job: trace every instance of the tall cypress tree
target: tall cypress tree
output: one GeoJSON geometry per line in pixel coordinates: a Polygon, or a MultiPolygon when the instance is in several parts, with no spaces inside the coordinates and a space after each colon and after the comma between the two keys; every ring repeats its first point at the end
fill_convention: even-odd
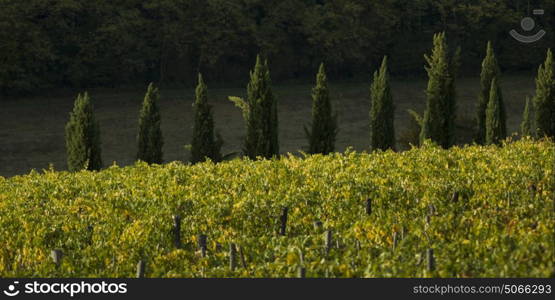
{"type": "Polygon", "coordinates": [[[486,135],[485,144],[500,144],[500,142],[506,138],[506,114],[504,106],[503,100],[497,78],[494,77],[492,81],[490,92],[488,105],[486,111],[486,135]]]}
{"type": "Polygon", "coordinates": [[[198,77],[198,84],[195,91],[196,97],[193,105],[194,109],[194,123],[191,147],[191,162],[196,163],[204,161],[208,158],[214,162],[218,162],[222,160],[221,147],[223,143],[220,136],[214,134],[214,122],[212,112],[212,107],[208,104],[207,95],[207,87],[204,82],[201,74],[199,72],[198,77]]]}
{"type": "Polygon", "coordinates": [[[526,102],[523,114],[523,120],[520,126],[521,132],[521,136],[526,137],[524,136],[534,137],[535,135],[535,124],[534,126],[535,121],[533,104],[528,96],[527,98],[526,96],[526,102]]]}
{"type": "Polygon", "coordinates": [[[453,91],[454,86],[453,69],[450,65],[450,61],[448,55],[445,33],[434,34],[432,54],[430,56],[424,55],[427,62],[426,70],[429,78],[426,94],[427,98],[426,109],[424,113],[420,137],[420,142],[423,143],[425,139],[429,139],[445,148],[450,147],[453,139],[453,126],[449,126],[450,118],[454,118],[455,100],[455,95],[453,91]]]}
{"type": "Polygon", "coordinates": [[[394,111],[395,109],[391,92],[387,62],[387,57],[384,57],[380,68],[374,74],[370,90],[371,103],[370,120],[370,146],[372,150],[382,149],[380,150],[395,149],[394,111]]]}
{"type": "Polygon", "coordinates": [[[545,136],[555,138],[555,80],[553,55],[550,48],[547,52],[547,56],[544,64],[539,67],[536,82],[536,94],[534,99],[535,113],[535,117],[537,130],[536,135],[541,138],[545,136]]]}
{"type": "Polygon", "coordinates": [[[161,120],[159,109],[157,103],[159,99],[159,92],[152,82],[150,83],[146,92],[139,118],[139,127],[137,139],[138,146],[137,159],[146,162],[150,164],[154,163],[161,164],[163,160],[163,154],[162,150],[163,144],[163,139],[160,126],[161,120]]]}
{"type": "Polygon", "coordinates": [[[229,97],[238,107],[242,109],[247,131],[243,148],[244,154],[250,158],[255,159],[259,156],[266,158],[271,158],[279,154],[278,125],[277,101],[272,92],[270,74],[267,61],[263,62],[258,54],[254,69],[250,73],[250,81],[247,86],[247,99],[245,100],[238,97],[229,97]]]}
{"type": "Polygon", "coordinates": [[[456,80],[458,76],[458,72],[461,62],[461,48],[457,47],[456,51],[454,53],[450,58],[449,67],[449,73],[450,75],[448,83],[448,92],[446,104],[445,109],[445,122],[445,126],[447,133],[446,143],[443,147],[447,148],[455,144],[455,125],[457,105],[456,80]]]}
{"type": "Polygon", "coordinates": [[[480,80],[481,89],[478,97],[476,121],[477,123],[477,130],[475,140],[479,144],[484,144],[486,133],[486,111],[490,97],[491,83],[494,78],[499,78],[500,74],[500,70],[494,52],[491,41],[487,43],[486,55],[482,63],[482,67],[481,71],[480,80]]]}
{"type": "Polygon", "coordinates": [[[308,152],[312,154],[322,153],[323,154],[328,154],[334,151],[335,141],[337,130],[337,115],[332,113],[332,109],[324,64],[322,63],[319,68],[316,81],[316,85],[312,91],[312,120],[310,132],[305,126],[305,130],[309,143],[309,148],[308,152]]]}
{"type": "Polygon", "coordinates": [[[100,142],[100,132],[98,124],[94,116],[93,107],[87,92],[82,95],[80,93],[75,100],[73,111],[70,114],[70,118],[65,127],[66,148],[68,169],[73,172],[85,169],[88,170],[100,170],[102,166],[100,142]]]}

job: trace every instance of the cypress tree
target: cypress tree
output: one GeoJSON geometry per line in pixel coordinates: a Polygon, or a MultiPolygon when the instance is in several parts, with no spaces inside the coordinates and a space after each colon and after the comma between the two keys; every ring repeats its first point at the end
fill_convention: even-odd
{"type": "Polygon", "coordinates": [[[150,83],[146,92],[139,118],[139,127],[137,139],[138,146],[137,159],[146,162],[150,164],[154,163],[161,164],[163,160],[162,145],[163,147],[163,139],[160,125],[161,121],[159,109],[157,105],[159,98],[159,92],[152,82],[150,83]]]}
{"type": "Polygon", "coordinates": [[[555,138],[555,80],[553,55],[550,48],[547,52],[547,56],[544,64],[539,67],[536,82],[536,94],[534,100],[535,114],[535,118],[537,130],[536,135],[541,138],[545,136],[555,138]]]}
{"type": "Polygon", "coordinates": [[[319,68],[316,81],[316,85],[312,90],[312,120],[310,132],[305,126],[305,130],[309,143],[309,148],[308,152],[311,154],[318,154],[316,153],[328,154],[334,151],[335,140],[337,132],[337,115],[332,113],[330,98],[324,64],[322,63],[319,68]]]}
{"type": "Polygon", "coordinates": [[[247,97],[246,101],[238,97],[229,97],[238,107],[242,109],[247,131],[243,148],[244,154],[250,158],[255,159],[259,156],[266,158],[271,158],[279,154],[278,129],[277,101],[272,92],[270,74],[267,61],[263,62],[258,54],[254,69],[250,73],[250,81],[247,86],[247,97]]]}
{"type": "Polygon", "coordinates": [[[394,113],[395,108],[393,102],[390,86],[387,62],[387,57],[384,57],[380,68],[374,74],[370,90],[371,94],[370,129],[370,146],[372,150],[382,149],[380,150],[395,149],[394,113]]]}
{"type": "Polygon", "coordinates": [[[447,46],[445,38],[445,32],[434,35],[433,47],[431,56],[425,55],[427,63],[426,69],[429,79],[426,93],[427,99],[426,110],[424,113],[420,137],[420,142],[423,143],[425,139],[429,139],[445,148],[450,147],[453,137],[453,126],[449,126],[450,118],[454,118],[454,101],[455,95],[453,92],[454,84],[452,76],[453,69],[450,65],[447,52],[447,46]]]}
{"type": "Polygon", "coordinates": [[[490,92],[489,102],[486,111],[486,135],[485,144],[500,144],[500,142],[506,138],[506,115],[503,100],[497,78],[494,77],[492,81],[490,92]]]}
{"type": "Polygon", "coordinates": [[[220,151],[223,143],[220,136],[214,134],[214,122],[212,112],[212,106],[208,104],[207,95],[207,87],[204,82],[201,74],[199,72],[198,77],[198,84],[195,91],[196,97],[193,105],[194,109],[194,123],[191,147],[191,162],[196,163],[204,161],[208,158],[214,162],[218,162],[222,160],[222,156],[220,151]]]}
{"type": "Polygon", "coordinates": [[[526,101],[525,108],[523,114],[523,120],[520,126],[521,132],[521,136],[524,137],[526,136],[533,137],[535,136],[535,124],[534,126],[535,121],[534,117],[533,104],[528,96],[527,98],[526,96],[526,101]]]}
{"type": "Polygon", "coordinates": [[[70,118],[65,127],[66,150],[67,156],[67,162],[69,171],[90,170],[100,170],[102,166],[100,142],[100,133],[98,124],[94,116],[93,107],[87,92],[82,95],[80,93],[75,100],[73,111],[70,114],[70,118]]]}
{"type": "Polygon", "coordinates": [[[446,104],[445,109],[445,126],[447,133],[445,149],[451,146],[455,143],[455,125],[457,105],[456,80],[458,76],[458,72],[461,62],[461,48],[458,46],[454,54],[450,59],[449,68],[450,75],[448,83],[448,92],[446,104]]]}
{"type": "Polygon", "coordinates": [[[486,111],[490,97],[491,83],[494,78],[499,78],[500,74],[500,70],[494,52],[491,41],[487,43],[486,55],[482,63],[482,68],[480,78],[481,91],[478,97],[476,121],[477,123],[477,129],[475,141],[479,144],[484,144],[486,133],[486,111]]]}

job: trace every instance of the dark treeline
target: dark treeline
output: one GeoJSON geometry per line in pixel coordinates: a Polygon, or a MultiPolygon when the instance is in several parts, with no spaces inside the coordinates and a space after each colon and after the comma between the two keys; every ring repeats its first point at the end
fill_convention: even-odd
{"type": "Polygon", "coordinates": [[[452,45],[462,47],[461,73],[471,73],[479,68],[485,44],[490,39],[495,46],[500,64],[507,70],[534,69],[543,59],[546,47],[555,44],[555,0],[532,1],[522,0],[226,0],[122,0],[115,1],[94,0],[1,0],[0,9],[0,92],[9,95],[37,92],[42,89],[66,87],[72,88],[115,87],[144,84],[152,81],[164,84],[195,86],[198,72],[203,73],[208,81],[223,84],[244,84],[251,63],[259,52],[268,59],[274,80],[311,79],[315,69],[324,61],[330,79],[347,79],[363,75],[366,79],[378,67],[384,54],[391,58],[390,71],[393,76],[423,74],[424,55],[434,32],[446,31],[452,45]],[[508,30],[520,28],[520,20],[538,7],[547,11],[545,16],[535,16],[535,21],[549,33],[538,43],[531,45],[522,44],[509,37],[508,30]]]}

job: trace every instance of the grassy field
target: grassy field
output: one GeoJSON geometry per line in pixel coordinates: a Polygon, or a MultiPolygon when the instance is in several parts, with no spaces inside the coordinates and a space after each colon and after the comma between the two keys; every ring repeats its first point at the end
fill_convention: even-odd
{"type": "MultiPolygon", "coordinates": [[[[75,95],[58,97],[37,97],[0,102],[0,121],[0,177],[27,173],[32,169],[42,170],[52,163],[56,169],[66,169],[64,130],[75,95]]],[[[145,90],[89,90],[101,126],[103,159],[106,167],[115,161],[119,166],[133,163],[136,152],[137,117],[145,90]]],[[[350,146],[357,150],[366,150],[369,143],[368,117],[370,106],[368,95],[370,82],[330,84],[334,105],[338,112],[340,130],[337,141],[337,151],[342,151],[350,146]]],[[[164,151],[165,161],[186,160],[188,156],[183,146],[189,143],[191,138],[193,89],[161,89],[161,100],[162,128],[165,140],[164,151]]],[[[279,97],[280,147],[282,153],[293,152],[305,148],[307,143],[302,127],[310,121],[311,102],[310,97],[311,85],[291,85],[274,86],[274,92],[279,97]]],[[[245,130],[241,113],[226,97],[230,95],[242,96],[245,92],[244,88],[209,90],[210,101],[214,104],[216,126],[225,139],[224,153],[240,151],[245,130]]],[[[415,126],[406,110],[411,108],[421,113],[425,106],[424,91],[426,87],[426,79],[394,80],[393,87],[396,112],[395,122],[400,149],[406,148],[406,136],[415,131],[415,126]]],[[[502,83],[508,118],[508,128],[510,133],[517,131],[524,105],[525,97],[534,93],[534,71],[524,74],[505,76],[502,83]]],[[[467,142],[470,137],[479,82],[479,78],[463,78],[458,81],[459,107],[459,142],[467,142]]]]}

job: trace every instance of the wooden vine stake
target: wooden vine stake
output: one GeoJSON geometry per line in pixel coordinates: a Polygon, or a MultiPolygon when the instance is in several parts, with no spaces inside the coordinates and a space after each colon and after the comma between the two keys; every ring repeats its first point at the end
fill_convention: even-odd
{"type": "Polygon", "coordinates": [[[300,266],[298,270],[298,278],[306,278],[306,268],[302,266],[300,266]]]}
{"type": "Polygon", "coordinates": [[[144,260],[140,260],[137,265],[136,270],[136,277],[139,278],[144,278],[146,266],[146,262],[145,264],[144,260]]]}
{"type": "Polygon", "coordinates": [[[207,249],[207,236],[204,234],[200,234],[198,237],[198,245],[201,252],[201,256],[204,257],[206,257],[207,249]]]}
{"type": "Polygon", "coordinates": [[[283,236],[287,235],[286,234],[286,230],[288,214],[288,207],[284,207],[280,216],[280,227],[279,234],[283,236]]]}
{"type": "Polygon", "coordinates": [[[241,246],[239,246],[238,253],[239,251],[239,256],[241,260],[242,265],[244,269],[247,269],[247,265],[244,254],[243,247],[241,246]]]}
{"type": "Polygon", "coordinates": [[[325,243],[326,255],[328,255],[331,249],[333,241],[332,231],[331,229],[327,229],[325,233],[325,243]]]}
{"type": "Polygon", "coordinates": [[[62,250],[58,249],[55,249],[51,251],[51,257],[53,261],[57,268],[58,267],[60,266],[63,255],[63,254],[62,250]]]}
{"type": "Polygon", "coordinates": [[[323,225],[322,221],[318,220],[317,220],[313,222],[314,229],[317,231],[321,231],[322,227],[323,229],[323,225]]]}
{"type": "Polygon", "coordinates": [[[459,197],[459,192],[457,191],[455,191],[452,196],[452,202],[456,203],[457,201],[458,203],[459,197]]]}
{"type": "Polygon", "coordinates": [[[229,248],[229,262],[230,270],[233,271],[234,271],[236,267],[237,255],[237,251],[236,247],[234,243],[230,243],[229,248]]]}
{"type": "Polygon", "coordinates": [[[433,249],[429,248],[428,250],[427,248],[427,265],[428,271],[432,272],[433,271],[435,270],[435,262],[433,249]]]}
{"type": "Polygon", "coordinates": [[[428,207],[430,217],[431,216],[435,215],[436,211],[435,206],[433,204],[429,204],[428,207]]]}
{"type": "Polygon", "coordinates": [[[372,209],[371,200],[369,197],[366,201],[365,206],[366,213],[367,215],[371,215],[372,209]]]}
{"type": "Polygon", "coordinates": [[[181,217],[177,215],[174,215],[173,218],[173,229],[174,241],[174,245],[176,248],[180,248],[181,246],[181,217]]]}

